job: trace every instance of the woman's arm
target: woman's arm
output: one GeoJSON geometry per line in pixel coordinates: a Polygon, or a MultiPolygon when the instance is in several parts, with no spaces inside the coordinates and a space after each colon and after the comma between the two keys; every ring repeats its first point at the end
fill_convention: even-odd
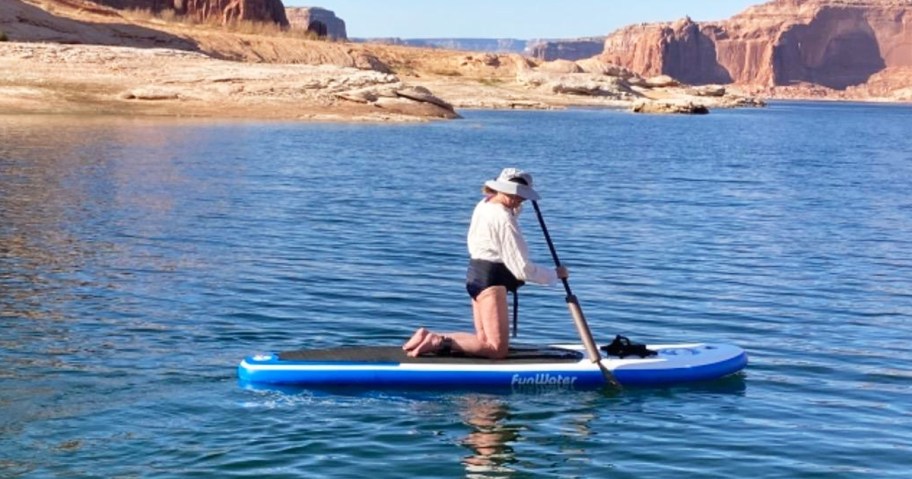
{"type": "Polygon", "coordinates": [[[528,247],[514,217],[498,226],[498,235],[501,245],[501,253],[504,263],[517,279],[534,283],[552,285],[558,281],[558,273],[553,269],[536,265],[529,257],[528,247]]]}

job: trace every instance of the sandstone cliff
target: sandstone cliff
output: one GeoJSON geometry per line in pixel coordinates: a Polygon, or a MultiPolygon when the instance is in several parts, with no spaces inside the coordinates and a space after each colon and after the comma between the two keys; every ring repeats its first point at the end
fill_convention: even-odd
{"type": "Polygon", "coordinates": [[[291,27],[310,32],[319,37],[327,37],[338,40],[347,40],[347,35],[345,22],[336,16],[334,12],[325,9],[314,7],[294,7],[284,9],[291,27]]]}
{"type": "Polygon", "coordinates": [[[240,21],[248,21],[269,22],[284,26],[289,24],[285,14],[284,6],[281,0],[93,0],[96,4],[104,5],[123,10],[127,9],[146,10],[157,12],[170,10],[179,15],[184,15],[202,23],[213,22],[224,24],[240,21]]]}
{"type": "Polygon", "coordinates": [[[867,83],[876,80],[878,94],[889,96],[909,86],[912,79],[912,0],[776,0],[750,9],[726,21],[714,23],[696,23],[687,18],[671,23],[634,25],[618,30],[607,38],[601,58],[646,75],[665,74],[691,84],[731,83],[758,88],[811,84],[834,90],[855,92],[862,95],[867,83]]]}

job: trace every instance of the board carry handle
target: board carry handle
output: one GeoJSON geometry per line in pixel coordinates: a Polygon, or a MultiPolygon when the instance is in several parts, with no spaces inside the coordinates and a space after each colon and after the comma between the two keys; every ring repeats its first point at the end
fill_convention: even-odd
{"type": "MultiPolygon", "coordinates": [[[[620,383],[616,379],[612,373],[602,364],[600,354],[592,335],[591,331],[583,314],[582,309],[577,298],[572,292],[567,278],[560,278],[563,284],[566,294],[566,301],[570,312],[585,348],[589,356],[590,361],[598,365],[607,383],[615,387],[620,387],[620,383]]],[[[535,212],[556,267],[560,268],[561,264],[559,258],[545,223],[539,206],[536,200],[532,200],[532,204],[534,208],[535,212]]]]}

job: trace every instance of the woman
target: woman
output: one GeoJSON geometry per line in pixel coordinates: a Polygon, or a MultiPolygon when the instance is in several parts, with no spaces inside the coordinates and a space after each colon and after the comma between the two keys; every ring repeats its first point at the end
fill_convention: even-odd
{"type": "Polygon", "coordinates": [[[467,237],[470,262],[467,273],[466,288],[472,299],[475,333],[452,333],[441,335],[420,327],[403,347],[408,355],[414,357],[424,354],[458,352],[465,355],[501,359],[507,357],[509,346],[509,321],[506,291],[514,291],[527,281],[540,284],[553,284],[560,278],[567,278],[568,272],[563,266],[553,270],[535,264],[529,258],[527,246],[517,222],[523,200],[537,200],[541,197],[532,187],[532,178],[530,174],[514,168],[505,168],[496,179],[485,182],[483,189],[484,197],[475,207],[467,237]]]}

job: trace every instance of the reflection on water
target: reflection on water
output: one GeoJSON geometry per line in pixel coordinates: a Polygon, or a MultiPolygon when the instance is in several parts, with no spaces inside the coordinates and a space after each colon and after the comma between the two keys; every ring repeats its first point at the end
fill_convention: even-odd
{"type": "Polygon", "coordinates": [[[147,237],[156,235],[156,226],[165,223],[173,212],[173,189],[190,187],[173,164],[192,140],[178,128],[135,121],[112,122],[106,119],[25,116],[0,123],[0,138],[15,138],[14,142],[0,142],[0,253],[0,276],[5,294],[0,299],[0,316],[62,320],[67,315],[57,307],[73,299],[72,290],[111,287],[85,271],[108,271],[119,259],[132,257],[131,253],[122,250],[126,243],[112,243],[112,237],[147,237]],[[129,151],[133,161],[117,161],[124,151],[129,151]],[[48,302],[48,295],[57,299],[48,302]]]}
{"type": "MultiPolygon", "coordinates": [[[[24,422],[74,413],[80,394],[70,394],[61,402],[59,392],[70,387],[88,396],[106,388],[107,377],[122,377],[163,361],[150,358],[171,353],[176,342],[188,335],[179,331],[174,290],[176,271],[189,272],[191,278],[202,277],[197,247],[173,231],[192,221],[199,232],[207,225],[186,213],[187,197],[181,191],[199,191],[203,202],[216,198],[221,184],[200,173],[201,158],[191,155],[211,130],[188,128],[192,123],[121,119],[22,116],[0,118],[0,316],[4,332],[0,336],[0,349],[6,353],[0,378],[35,378],[37,387],[20,389],[13,396],[29,398],[29,402],[54,406],[28,409],[12,416],[24,422]],[[145,305],[158,297],[169,305],[161,312],[151,312],[145,305]],[[84,385],[79,375],[95,378],[84,385]]],[[[193,298],[201,289],[190,288],[180,297],[193,298]]]]}
{"type": "Polygon", "coordinates": [[[537,475],[564,470],[578,470],[583,474],[594,463],[604,463],[606,460],[596,458],[604,444],[599,444],[599,438],[593,425],[604,418],[600,410],[619,392],[607,389],[582,393],[546,392],[538,394],[480,395],[469,394],[459,397],[455,403],[467,432],[458,443],[471,452],[462,461],[467,477],[490,478],[525,477],[531,472],[537,475]],[[518,407],[517,398],[521,398],[522,407],[518,407]]]}
{"type": "Polygon", "coordinates": [[[471,454],[463,459],[468,477],[511,477],[515,471],[509,466],[517,461],[512,444],[519,440],[521,426],[510,423],[510,415],[508,406],[502,398],[495,398],[470,395],[460,399],[463,422],[472,429],[461,444],[471,450],[471,454]]]}
{"type": "MultiPolygon", "coordinates": [[[[140,271],[173,271],[175,259],[156,244],[175,213],[175,191],[192,187],[176,164],[199,137],[180,128],[180,124],[85,118],[23,116],[3,119],[0,128],[0,166],[0,318],[7,319],[0,347],[24,353],[11,359],[12,366],[35,372],[38,365],[56,372],[81,369],[74,356],[94,354],[111,347],[88,338],[99,334],[84,327],[86,323],[102,325],[111,318],[124,319],[138,316],[127,297],[113,298],[140,271]],[[131,161],[120,161],[128,155],[131,161]]],[[[155,282],[147,281],[145,288],[150,289],[155,282]]]]}

